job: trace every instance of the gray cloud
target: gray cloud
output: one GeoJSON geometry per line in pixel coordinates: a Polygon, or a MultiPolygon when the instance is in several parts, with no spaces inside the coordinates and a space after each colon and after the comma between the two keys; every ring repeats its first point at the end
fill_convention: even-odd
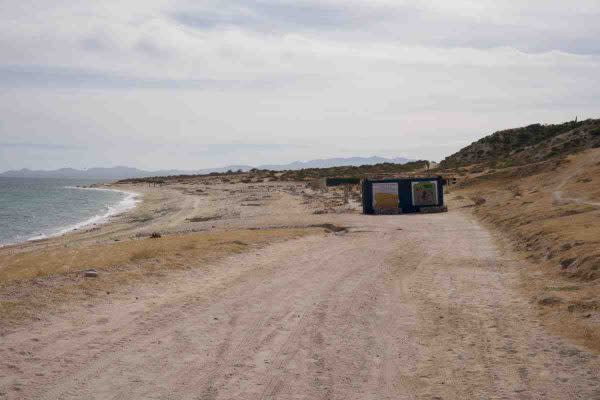
{"type": "Polygon", "coordinates": [[[128,76],[120,76],[115,74],[98,71],[75,68],[71,68],[37,65],[0,65],[0,87],[9,88],[67,88],[90,89],[165,89],[188,90],[236,90],[283,87],[298,78],[286,77],[273,77],[262,80],[226,80],[204,79],[161,79],[139,78],[128,76]]]}
{"type": "Polygon", "coordinates": [[[229,0],[218,3],[219,7],[214,9],[190,11],[181,10],[171,14],[176,21],[192,27],[202,29],[210,29],[235,26],[265,32],[291,32],[300,30],[331,31],[371,27],[386,21],[391,22],[399,22],[419,12],[416,8],[397,6],[393,8],[381,6],[375,7],[364,5],[357,7],[342,3],[330,4],[323,2],[286,2],[269,0],[255,1],[229,0]]]}
{"type": "Polygon", "coordinates": [[[286,2],[269,0],[256,1],[224,0],[218,2],[218,7],[209,7],[201,9],[178,10],[170,15],[179,23],[199,30],[221,29],[233,27],[261,32],[280,33],[305,32],[320,33],[336,38],[391,41],[401,44],[449,47],[467,47],[483,49],[498,47],[512,47],[525,52],[537,53],[555,50],[577,54],[600,54],[600,26],[597,22],[600,16],[600,6],[594,13],[559,16],[547,13],[540,8],[537,13],[514,21],[510,19],[500,22],[494,18],[477,18],[454,15],[433,9],[425,9],[417,3],[392,5],[349,2],[333,3],[313,1],[286,2]]]}
{"type": "Polygon", "coordinates": [[[562,29],[552,26],[554,20],[540,26],[534,26],[510,24],[499,24],[476,22],[467,20],[443,21],[436,28],[441,32],[429,31],[418,40],[426,44],[443,47],[467,47],[483,49],[498,47],[512,47],[528,53],[541,53],[555,50],[575,54],[600,54],[600,42],[594,38],[600,36],[600,29],[593,20],[597,20],[599,16],[587,16],[582,20],[572,22],[586,26],[584,32],[580,28],[574,29],[562,29]]]}
{"type": "Polygon", "coordinates": [[[32,2],[4,2],[0,23],[0,169],[127,164],[148,169],[167,168],[193,169],[229,164],[275,163],[336,156],[378,155],[439,159],[482,135],[498,129],[537,122],[552,123],[575,118],[598,117],[600,88],[596,74],[600,68],[600,4],[595,0],[575,0],[567,8],[561,0],[504,1],[436,0],[203,0],[133,0],[109,3],[50,0],[34,7],[32,2]]]}
{"type": "Polygon", "coordinates": [[[0,148],[13,149],[24,149],[45,150],[54,151],[71,150],[75,150],[84,148],[84,146],[69,145],[53,143],[26,143],[0,142],[0,148]]]}
{"type": "Polygon", "coordinates": [[[297,147],[297,145],[289,144],[283,144],[269,143],[265,144],[253,143],[230,143],[224,144],[206,144],[199,149],[190,151],[189,154],[198,154],[217,153],[221,154],[238,152],[257,151],[275,151],[297,147]]]}

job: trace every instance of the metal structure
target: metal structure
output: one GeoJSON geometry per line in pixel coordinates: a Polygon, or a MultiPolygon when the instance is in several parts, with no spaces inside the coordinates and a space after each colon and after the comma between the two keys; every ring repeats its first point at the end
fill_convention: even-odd
{"type": "Polygon", "coordinates": [[[326,178],[326,186],[331,187],[331,186],[352,185],[358,185],[362,182],[360,178],[350,177],[328,177],[330,178],[326,178]]]}
{"type": "Polygon", "coordinates": [[[364,214],[395,214],[424,212],[439,212],[448,211],[444,203],[443,178],[439,176],[437,177],[430,177],[374,180],[366,179],[362,181],[362,201],[364,214]]]}

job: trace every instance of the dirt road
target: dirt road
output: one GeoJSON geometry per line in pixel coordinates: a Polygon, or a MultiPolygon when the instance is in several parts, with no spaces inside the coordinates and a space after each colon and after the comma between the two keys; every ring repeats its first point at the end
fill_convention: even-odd
{"type": "Polygon", "coordinates": [[[545,331],[528,299],[517,291],[519,262],[509,253],[498,249],[488,232],[465,214],[454,211],[445,214],[371,217],[356,215],[339,216],[337,222],[349,226],[349,232],[307,237],[244,253],[207,267],[174,274],[167,279],[109,295],[103,303],[92,303],[0,337],[0,399],[425,399],[600,399],[600,358],[545,331]]]}

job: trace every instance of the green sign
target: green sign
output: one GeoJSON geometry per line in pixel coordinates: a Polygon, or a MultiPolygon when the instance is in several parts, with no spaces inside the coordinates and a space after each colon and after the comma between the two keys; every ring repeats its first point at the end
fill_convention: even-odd
{"type": "Polygon", "coordinates": [[[438,204],[437,181],[423,181],[421,182],[412,182],[412,197],[414,206],[434,206],[438,204]]]}

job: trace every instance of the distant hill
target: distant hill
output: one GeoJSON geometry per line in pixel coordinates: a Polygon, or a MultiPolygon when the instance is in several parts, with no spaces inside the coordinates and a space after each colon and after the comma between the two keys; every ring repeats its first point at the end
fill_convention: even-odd
{"type": "Polygon", "coordinates": [[[142,175],[146,172],[134,168],[124,167],[118,166],[120,167],[104,168],[92,168],[85,170],[79,170],[71,168],[63,168],[55,170],[34,170],[26,169],[6,171],[0,175],[4,177],[33,178],[85,178],[116,179],[120,179],[123,177],[130,177],[142,175]]]}
{"type": "Polygon", "coordinates": [[[212,172],[225,172],[229,170],[239,170],[237,169],[247,170],[253,167],[240,165],[241,166],[231,166],[223,168],[219,168],[191,171],[173,170],[146,171],[135,168],[121,166],[106,168],[91,168],[84,170],[79,170],[71,168],[65,168],[54,170],[32,170],[28,169],[12,170],[1,173],[0,177],[35,178],[67,178],[90,179],[98,179],[115,180],[131,178],[139,178],[157,176],[163,176],[189,174],[204,174],[212,172]]]}
{"type": "MultiPolygon", "coordinates": [[[[255,167],[247,165],[231,165],[226,167],[194,170],[167,170],[147,171],[129,167],[120,166],[108,168],[92,168],[81,170],[70,168],[65,168],[54,170],[32,170],[28,169],[12,170],[0,173],[0,177],[37,178],[61,178],[98,179],[115,180],[133,178],[141,178],[157,176],[186,175],[200,175],[215,172],[222,172],[242,170],[247,171],[255,167]]],[[[375,156],[365,158],[361,157],[343,158],[320,159],[303,162],[298,161],[287,164],[273,165],[260,165],[255,168],[279,171],[288,170],[296,170],[312,168],[327,168],[341,166],[350,166],[373,165],[383,163],[390,163],[403,164],[411,160],[404,158],[395,158],[391,159],[375,156]]]]}
{"type": "Polygon", "coordinates": [[[439,168],[444,169],[477,164],[493,167],[506,167],[514,165],[520,165],[566,155],[590,148],[600,147],[600,119],[589,119],[578,122],[573,121],[560,124],[549,125],[535,124],[524,127],[499,131],[483,138],[462,149],[458,152],[446,158],[440,163],[439,168]]]}
{"type": "Polygon", "coordinates": [[[370,157],[331,158],[327,159],[317,159],[304,162],[298,161],[289,164],[273,165],[262,165],[257,168],[278,171],[289,170],[295,170],[315,168],[324,168],[348,166],[353,166],[372,165],[385,163],[404,164],[412,160],[403,157],[393,158],[387,158],[376,156],[370,157]]]}
{"type": "Polygon", "coordinates": [[[162,176],[192,174],[206,174],[212,172],[225,172],[230,169],[235,170],[241,169],[247,170],[253,167],[245,165],[236,165],[224,168],[219,168],[191,171],[170,170],[150,171],[144,171],[140,169],[128,167],[92,168],[82,170],[70,168],[64,168],[48,171],[32,170],[25,168],[19,170],[7,171],[0,174],[0,177],[17,178],[60,178],[101,179],[114,180],[132,178],[144,178],[152,176],[162,176]]]}
{"type": "Polygon", "coordinates": [[[420,172],[426,173],[429,169],[430,163],[425,160],[418,160],[416,161],[410,161],[406,163],[394,163],[386,162],[374,164],[363,164],[359,166],[352,165],[314,168],[306,168],[286,171],[281,174],[280,180],[287,181],[303,181],[317,178],[336,177],[345,177],[364,178],[368,177],[375,178],[383,178],[396,175],[420,172]]]}

